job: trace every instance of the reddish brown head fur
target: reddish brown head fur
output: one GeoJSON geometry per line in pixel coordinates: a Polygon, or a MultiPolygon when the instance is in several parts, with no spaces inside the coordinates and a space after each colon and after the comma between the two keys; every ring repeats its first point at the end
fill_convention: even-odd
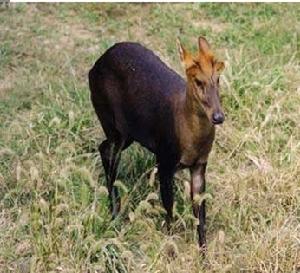
{"type": "Polygon", "coordinates": [[[188,82],[189,90],[194,98],[201,105],[198,105],[205,113],[210,121],[214,124],[221,124],[224,120],[224,115],[221,107],[219,95],[219,78],[220,74],[224,68],[224,63],[216,60],[209,44],[204,37],[198,37],[198,54],[194,55],[194,56],[185,49],[179,41],[179,47],[180,57],[186,72],[188,82]]]}

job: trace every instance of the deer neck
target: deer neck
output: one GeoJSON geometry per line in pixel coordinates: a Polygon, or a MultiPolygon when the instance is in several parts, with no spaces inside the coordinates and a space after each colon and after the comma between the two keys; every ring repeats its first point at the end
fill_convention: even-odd
{"type": "Polygon", "coordinates": [[[177,113],[176,122],[176,129],[180,147],[181,155],[180,163],[186,166],[190,166],[198,162],[206,162],[211,148],[214,137],[215,131],[214,127],[209,120],[200,102],[195,89],[191,84],[187,83],[186,91],[185,96],[181,98],[178,109],[177,113]]]}

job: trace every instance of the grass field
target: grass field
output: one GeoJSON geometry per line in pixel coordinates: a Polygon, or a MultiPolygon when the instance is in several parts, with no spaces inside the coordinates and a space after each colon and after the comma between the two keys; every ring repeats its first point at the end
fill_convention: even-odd
{"type": "Polygon", "coordinates": [[[178,273],[211,272],[300,273],[300,87],[300,4],[249,4],[16,4],[9,7],[0,6],[0,272],[79,272],[117,273],[133,272],[178,273]],[[159,189],[154,167],[155,161],[151,154],[136,144],[123,153],[117,184],[121,191],[123,208],[120,218],[112,222],[110,218],[104,175],[97,148],[104,136],[89,99],[87,74],[96,59],[111,45],[122,40],[139,41],[154,51],[175,70],[183,74],[176,46],[176,36],[191,50],[196,50],[198,35],[205,35],[216,50],[218,56],[226,62],[226,68],[221,80],[223,105],[226,115],[226,122],[217,129],[217,137],[209,160],[207,173],[208,187],[208,228],[208,254],[204,260],[200,256],[197,247],[197,239],[190,201],[185,192],[185,186],[189,178],[188,172],[177,173],[176,179],[175,220],[172,227],[172,236],[166,233],[164,219],[165,213],[159,200],[159,189]]]}

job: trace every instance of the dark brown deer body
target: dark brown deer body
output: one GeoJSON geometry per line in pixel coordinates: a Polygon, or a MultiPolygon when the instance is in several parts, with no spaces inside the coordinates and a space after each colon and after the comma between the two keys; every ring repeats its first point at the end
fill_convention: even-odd
{"type": "MultiPolygon", "coordinates": [[[[110,48],[99,59],[89,73],[89,80],[92,102],[101,123],[107,139],[99,145],[99,150],[105,170],[113,217],[119,212],[120,204],[117,189],[113,186],[122,150],[126,149],[133,141],[137,141],[156,155],[160,184],[160,188],[163,205],[167,212],[167,224],[172,219],[173,197],[173,176],[178,168],[187,167],[191,169],[191,197],[195,200],[195,195],[205,192],[205,172],[207,159],[214,139],[214,123],[221,123],[224,118],[220,108],[218,93],[218,85],[217,66],[221,67],[220,63],[210,58],[206,63],[202,60],[210,52],[205,38],[199,38],[200,53],[198,58],[194,58],[180,45],[181,58],[185,66],[188,79],[187,83],[176,73],[165,65],[153,52],[136,43],[119,43],[110,48]],[[199,91],[203,87],[203,94],[199,96],[199,91]],[[208,79],[204,78],[208,74],[208,79]]],[[[201,247],[205,247],[205,205],[204,200],[201,204],[193,203],[194,214],[199,220],[199,243],[201,247]]]]}

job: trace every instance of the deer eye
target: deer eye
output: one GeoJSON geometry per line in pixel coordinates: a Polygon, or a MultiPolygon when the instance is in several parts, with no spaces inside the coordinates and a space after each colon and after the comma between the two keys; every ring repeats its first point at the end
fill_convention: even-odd
{"type": "Polygon", "coordinates": [[[203,82],[202,82],[196,78],[195,77],[195,82],[197,86],[203,90],[204,90],[204,86],[203,82]]]}

